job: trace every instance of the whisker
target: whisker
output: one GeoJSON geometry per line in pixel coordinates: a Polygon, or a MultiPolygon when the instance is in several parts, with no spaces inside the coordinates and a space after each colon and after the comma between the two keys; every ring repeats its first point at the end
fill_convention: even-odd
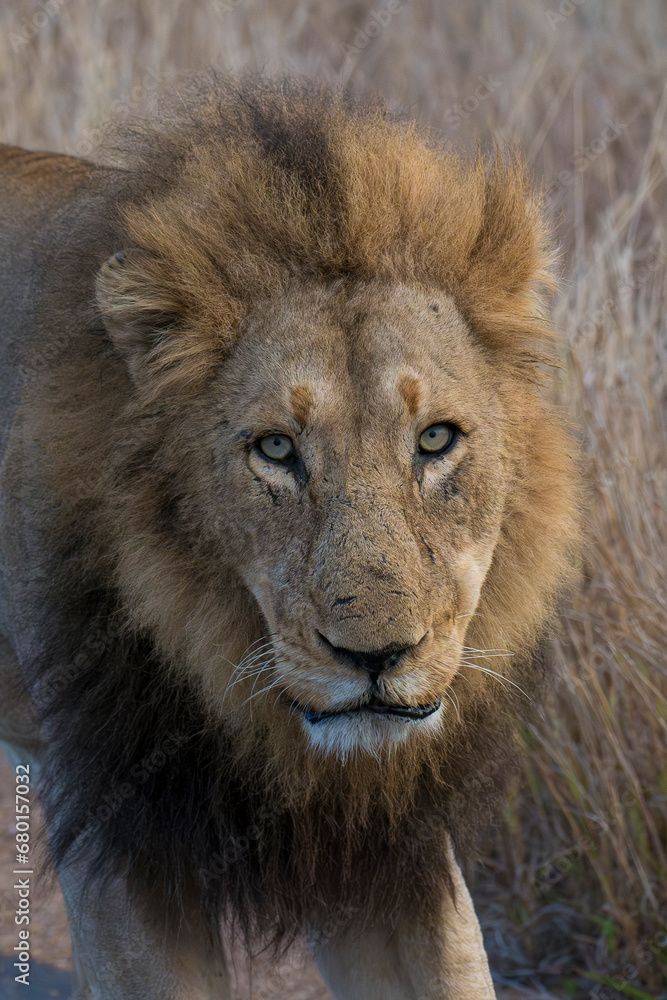
{"type": "Polygon", "coordinates": [[[243,673],[232,682],[227,685],[226,690],[230,690],[241,682],[255,677],[262,673],[269,665],[268,660],[267,662],[260,664],[251,670],[243,673]]]}
{"type": "Polygon", "coordinates": [[[256,639],[251,642],[246,648],[243,655],[245,656],[253,647],[262,642],[266,640],[270,640],[270,635],[262,635],[256,639]]]}
{"type": "Polygon", "coordinates": [[[502,655],[513,655],[513,651],[505,648],[496,648],[482,649],[465,645],[461,645],[461,650],[467,652],[474,652],[480,654],[486,654],[488,653],[502,655]]]}
{"type": "Polygon", "coordinates": [[[252,651],[248,650],[246,651],[240,661],[241,664],[251,661],[273,646],[273,641],[269,641],[264,643],[260,646],[252,651]]]}
{"type": "Polygon", "coordinates": [[[242,662],[239,666],[240,671],[247,671],[253,668],[258,663],[266,659],[266,657],[272,655],[272,649],[266,649],[259,653],[258,653],[249,659],[242,662]]]}
{"type": "MultiPolygon", "coordinates": [[[[473,656],[477,659],[500,658],[506,659],[508,655],[506,652],[490,653],[477,653],[471,652],[469,656],[473,656]]],[[[468,659],[467,655],[460,658],[463,660],[468,659]]]]}
{"type": "MultiPolygon", "coordinates": [[[[242,707],[250,703],[251,707],[250,709],[251,717],[252,719],[252,702],[263,695],[268,693],[282,683],[282,679],[279,675],[269,684],[257,692],[253,691],[249,697],[244,701],[242,707]]],[[[282,688],[279,692],[277,698],[282,692],[282,688]]]]}
{"type": "Polygon", "coordinates": [[[247,664],[240,664],[236,671],[233,672],[228,683],[225,688],[221,705],[224,706],[225,700],[229,692],[239,683],[254,678],[253,689],[249,697],[252,698],[255,686],[260,675],[274,666],[277,660],[273,653],[265,650],[261,655],[257,654],[250,659],[247,664]]]}
{"type": "Polygon", "coordinates": [[[281,682],[281,678],[279,677],[273,679],[268,685],[255,692],[253,691],[243,704],[243,707],[251,701],[259,698],[273,689],[281,682]]]}
{"type": "Polygon", "coordinates": [[[460,665],[478,670],[495,678],[502,684],[508,684],[514,687],[529,701],[531,701],[530,696],[517,684],[509,678],[494,671],[489,668],[463,660],[460,665]]]}
{"type": "Polygon", "coordinates": [[[478,657],[502,656],[506,657],[514,655],[512,650],[500,647],[484,648],[480,648],[468,645],[458,640],[453,636],[443,636],[444,640],[454,644],[458,647],[459,655],[466,654],[473,654],[478,657]]]}
{"type": "Polygon", "coordinates": [[[452,704],[454,708],[459,722],[461,721],[460,704],[454,692],[449,689],[445,691],[445,696],[452,704]]]}
{"type": "MultiPolygon", "coordinates": [[[[252,649],[257,643],[269,638],[268,636],[262,636],[255,640],[247,646],[242,655],[239,663],[242,663],[245,658],[252,649]]],[[[220,654],[225,661],[233,665],[233,661],[230,660],[222,654],[220,654]]],[[[223,644],[217,644],[213,647],[216,649],[220,649],[223,648],[223,644]]]]}
{"type": "Polygon", "coordinates": [[[240,672],[246,672],[266,655],[266,651],[272,647],[273,642],[267,642],[257,650],[254,651],[251,657],[247,658],[247,651],[241,659],[239,663],[232,672],[229,679],[231,680],[240,672]]]}

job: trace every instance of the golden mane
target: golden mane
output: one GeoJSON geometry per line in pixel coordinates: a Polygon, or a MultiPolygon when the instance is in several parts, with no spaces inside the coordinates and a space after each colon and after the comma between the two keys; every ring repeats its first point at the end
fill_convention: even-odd
{"type": "Polygon", "coordinates": [[[399,282],[447,290],[478,336],[501,353],[504,362],[522,361],[538,341],[551,339],[538,292],[539,283],[549,284],[547,234],[538,205],[520,160],[478,157],[471,165],[451,151],[436,147],[414,124],[391,117],[379,107],[349,104],[338,91],[287,81],[279,87],[264,81],[251,81],[242,86],[194,87],[187,98],[188,112],[132,137],[135,174],[142,182],[159,175],[158,193],[126,206],[122,219],[133,251],[108,318],[120,327],[127,319],[166,326],[174,336],[159,339],[151,361],[164,384],[195,381],[207,374],[206,353],[230,343],[248,302],[284,287],[292,275],[399,282]]]}

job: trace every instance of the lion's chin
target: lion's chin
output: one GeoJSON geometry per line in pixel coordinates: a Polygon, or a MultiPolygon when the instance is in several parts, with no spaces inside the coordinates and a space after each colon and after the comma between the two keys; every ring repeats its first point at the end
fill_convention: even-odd
{"type": "Polygon", "coordinates": [[[423,706],[386,705],[379,702],[371,702],[352,710],[316,712],[301,708],[302,724],[311,747],[327,755],[334,755],[344,760],[351,756],[367,753],[378,756],[382,750],[404,743],[419,732],[425,735],[435,736],[440,732],[443,712],[442,704],[440,700],[423,706]]]}

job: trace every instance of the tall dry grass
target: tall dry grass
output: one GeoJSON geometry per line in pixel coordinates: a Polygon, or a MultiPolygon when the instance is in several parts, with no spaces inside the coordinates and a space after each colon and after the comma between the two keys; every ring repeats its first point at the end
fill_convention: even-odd
{"type": "Polygon", "coordinates": [[[667,645],[665,417],[666,337],[667,5],[657,0],[498,0],[494,2],[426,0],[311,0],[154,0],[4,0],[0,13],[0,138],[4,141],[89,155],[100,124],[112,114],[150,110],[157,87],[171,88],[182,73],[213,66],[308,73],[346,82],[357,91],[379,90],[392,106],[404,107],[444,140],[465,151],[493,136],[520,147],[544,188],[561,249],[562,289],[552,305],[562,339],[563,372],[558,390],[562,418],[577,426],[586,463],[588,536],[582,591],[565,603],[557,651],[557,687],[540,723],[528,733],[525,770],[476,874],[476,893],[494,968],[501,979],[579,997],[665,997],[667,886],[667,645]]]}

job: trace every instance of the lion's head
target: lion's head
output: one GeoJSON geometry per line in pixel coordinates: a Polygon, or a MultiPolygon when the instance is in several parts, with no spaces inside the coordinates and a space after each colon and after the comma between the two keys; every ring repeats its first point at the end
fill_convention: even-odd
{"type": "Polygon", "coordinates": [[[131,472],[132,490],[124,489],[119,517],[120,578],[139,622],[153,632],[167,654],[199,673],[216,703],[239,722],[252,712],[304,734],[309,744],[323,751],[373,750],[415,737],[439,738],[445,718],[475,691],[491,691],[515,654],[525,653],[549,614],[565,569],[573,522],[569,444],[558,417],[542,399],[533,350],[547,334],[534,284],[545,279],[544,230],[518,165],[464,164],[376,110],[348,107],[332,93],[275,92],[263,86],[238,101],[228,94],[199,108],[197,121],[170,135],[173,176],[167,188],[124,207],[125,248],[101,269],[97,299],[113,342],[128,362],[133,382],[133,452],[118,448],[131,472]],[[143,477],[136,476],[136,451],[144,454],[155,443],[143,477]]]}

